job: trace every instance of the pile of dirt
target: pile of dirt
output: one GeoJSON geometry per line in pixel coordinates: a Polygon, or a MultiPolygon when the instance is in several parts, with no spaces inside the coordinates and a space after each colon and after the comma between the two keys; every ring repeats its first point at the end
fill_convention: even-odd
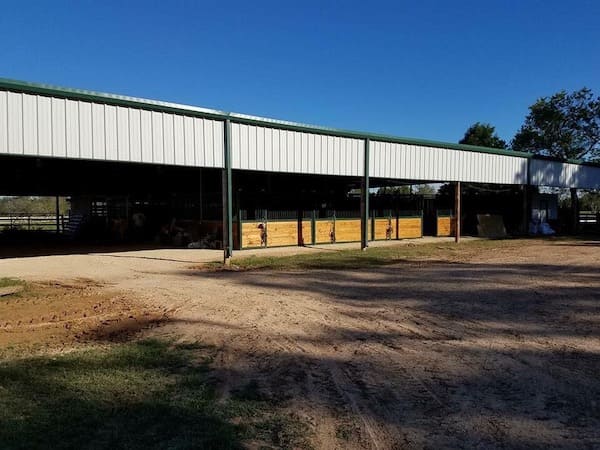
{"type": "Polygon", "coordinates": [[[54,347],[71,345],[78,342],[107,341],[123,340],[141,330],[158,325],[167,319],[167,311],[144,305],[119,292],[112,292],[100,284],[89,280],[80,279],[72,282],[44,282],[30,283],[12,293],[0,297],[0,348],[27,345],[39,347],[54,347]]]}

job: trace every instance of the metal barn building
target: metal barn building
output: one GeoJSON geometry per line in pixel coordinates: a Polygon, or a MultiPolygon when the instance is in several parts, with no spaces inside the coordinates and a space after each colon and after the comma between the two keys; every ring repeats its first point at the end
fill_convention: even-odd
{"type": "Polygon", "coordinates": [[[418,217],[418,212],[400,207],[376,214],[369,205],[369,188],[396,184],[441,183],[474,183],[521,186],[523,201],[513,206],[526,218],[528,187],[543,186],[584,189],[600,189],[600,167],[579,162],[551,160],[524,153],[334,129],[224,112],[165,102],[0,79],[0,194],[70,196],[85,216],[108,206],[96,197],[124,198],[121,216],[129,220],[136,210],[152,207],[163,210],[163,220],[177,204],[178,214],[187,214],[212,228],[228,259],[234,248],[271,244],[314,243],[336,240],[331,231],[331,214],[335,230],[348,232],[346,240],[358,240],[365,247],[370,239],[399,237],[415,223],[400,230],[400,220],[418,217]],[[348,192],[356,192],[356,215],[342,211],[350,201],[348,192]],[[267,236],[264,222],[272,215],[267,236]],[[319,218],[315,209],[324,209],[319,218]],[[270,212],[260,208],[269,204],[270,212]],[[328,226],[318,224],[328,220],[328,226]]]}

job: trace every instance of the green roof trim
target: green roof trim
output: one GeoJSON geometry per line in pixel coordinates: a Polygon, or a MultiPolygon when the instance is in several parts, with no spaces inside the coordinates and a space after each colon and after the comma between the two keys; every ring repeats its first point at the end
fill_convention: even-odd
{"type": "MultiPolygon", "coordinates": [[[[4,90],[94,102],[179,114],[222,120],[230,120],[231,122],[297,131],[360,139],[368,139],[376,141],[441,148],[537,159],[538,157],[530,153],[460,144],[394,136],[374,133],[339,129],[260,117],[243,114],[227,112],[181,104],[92,91],[80,89],[57,87],[57,86],[0,78],[0,89],[4,90]]],[[[565,162],[576,164],[597,166],[597,164],[570,160],[565,162]]]]}

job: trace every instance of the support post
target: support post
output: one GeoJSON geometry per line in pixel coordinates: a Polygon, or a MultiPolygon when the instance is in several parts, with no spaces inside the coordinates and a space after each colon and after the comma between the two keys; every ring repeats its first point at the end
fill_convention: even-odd
{"type": "Polygon", "coordinates": [[[60,202],[58,194],[56,197],[56,210],[55,208],[56,216],[56,234],[60,234],[60,202]]]}
{"type": "Polygon", "coordinates": [[[577,188],[570,188],[571,206],[571,229],[573,234],[577,234],[579,231],[579,199],[577,193],[577,188]]]}
{"type": "Polygon", "coordinates": [[[455,184],[455,242],[458,243],[460,242],[461,234],[461,182],[457,181],[455,184]]]}
{"type": "Polygon", "coordinates": [[[233,237],[232,198],[232,179],[231,156],[231,127],[230,120],[226,119],[224,126],[224,169],[222,173],[222,192],[223,214],[223,238],[224,264],[230,264],[233,251],[233,237]]]}
{"type": "Polygon", "coordinates": [[[531,219],[530,214],[530,206],[531,202],[530,197],[530,190],[529,185],[521,185],[523,197],[522,198],[522,231],[523,235],[527,235],[529,232],[529,224],[531,219]]]}
{"type": "Polygon", "coordinates": [[[370,142],[369,138],[364,140],[364,170],[361,185],[361,250],[367,250],[369,239],[369,164],[370,142]]]}

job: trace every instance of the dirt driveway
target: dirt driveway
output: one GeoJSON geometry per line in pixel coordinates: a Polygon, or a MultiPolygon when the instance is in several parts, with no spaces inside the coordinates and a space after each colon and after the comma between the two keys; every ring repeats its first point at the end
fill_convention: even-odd
{"type": "Polygon", "coordinates": [[[262,394],[309,425],[315,448],[600,448],[600,241],[551,241],[505,241],[485,247],[450,253],[433,248],[430,256],[393,265],[347,270],[321,270],[221,272],[198,271],[187,259],[167,258],[146,260],[79,255],[76,263],[73,256],[0,260],[0,275],[42,279],[47,266],[52,277],[77,278],[81,273],[55,267],[81,267],[86,276],[110,284],[108,289],[131,293],[131,297],[170,313],[167,324],[148,332],[216,345],[220,352],[214,367],[222,396],[253,381],[262,394]]]}

